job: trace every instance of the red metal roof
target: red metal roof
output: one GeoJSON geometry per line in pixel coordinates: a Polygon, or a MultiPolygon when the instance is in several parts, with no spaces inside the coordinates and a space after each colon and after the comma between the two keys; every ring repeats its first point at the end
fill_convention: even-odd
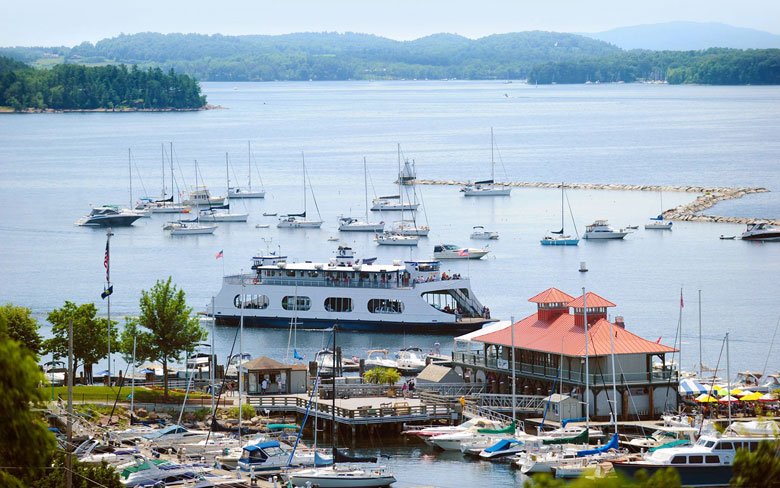
{"type": "Polygon", "coordinates": [[[567,303],[575,299],[566,293],[554,287],[546,290],[529,299],[529,302],[541,304],[544,303],[567,303]]]}
{"type": "Polygon", "coordinates": [[[583,295],[569,302],[568,305],[569,307],[580,308],[584,307],[586,303],[587,308],[608,307],[616,307],[615,304],[592,292],[588,292],[584,295],[587,299],[586,302],[583,299],[583,295]]]}
{"type": "MultiPolygon", "coordinates": [[[[584,328],[575,324],[575,317],[567,313],[561,315],[551,322],[546,322],[538,319],[538,315],[535,313],[509,327],[472,338],[473,341],[512,347],[512,332],[514,328],[514,343],[516,348],[581,357],[585,356],[585,347],[584,328]]],[[[676,351],[674,348],[644,339],[618,326],[613,326],[615,354],[639,354],[670,353],[676,351]]],[[[606,319],[601,319],[589,327],[589,356],[602,356],[611,354],[610,333],[610,324],[606,319]]]]}

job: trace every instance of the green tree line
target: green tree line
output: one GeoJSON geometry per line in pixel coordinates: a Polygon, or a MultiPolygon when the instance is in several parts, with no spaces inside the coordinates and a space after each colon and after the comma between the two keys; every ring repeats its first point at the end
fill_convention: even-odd
{"type": "Polygon", "coordinates": [[[202,96],[198,82],[190,76],[176,73],[172,68],[166,73],[158,67],[142,69],[136,66],[114,65],[88,67],[83,65],[65,64],[56,65],[51,69],[36,69],[9,58],[0,57],[0,106],[11,107],[15,110],[34,109],[78,110],[101,109],[193,109],[203,107],[206,103],[206,97],[202,96]]]}
{"type": "Polygon", "coordinates": [[[703,51],[630,51],[603,58],[575,60],[543,63],[535,66],[528,75],[529,83],[547,84],[554,83],[619,82],[632,82],[640,80],[657,80],[666,81],[671,84],[751,85],[780,85],[780,49],[745,50],[714,48],[703,51]]]}
{"type": "Polygon", "coordinates": [[[780,49],[732,49],[716,48],[700,51],[672,51],[624,50],[604,42],[573,34],[533,31],[493,35],[474,40],[451,34],[437,34],[411,41],[397,41],[372,35],[353,33],[305,33],[271,36],[255,35],[239,36],[143,33],[104,39],[94,44],[86,42],[72,48],[60,47],[0,48],[0,53],[18,60],[46,65],[56,62],[67,64],[124,64],[175,70],[206,81],[267,81],[420,79],[527,79],[532,83],[632,82],[639,80],[660,80],[672,83],[725,84],[780,84],[780,49]]]}

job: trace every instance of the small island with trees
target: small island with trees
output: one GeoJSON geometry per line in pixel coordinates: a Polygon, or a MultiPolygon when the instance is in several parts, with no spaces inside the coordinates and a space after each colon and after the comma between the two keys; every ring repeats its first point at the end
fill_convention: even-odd
{"type": "Polygon", "coordinates": [[[125,65],[89,66],[74,64],[58,64],[49,69],[38,69],[7,57],[0,57],[0,107],[5,107],[4,111],[25,112],[64,111],[180,111],[201,110],[207,108],[206,99],[195,79],[185,74],[177,74],[172,67],[167,73],[158,67],[140,68],[134,65],[129,68],[125,65]]]}

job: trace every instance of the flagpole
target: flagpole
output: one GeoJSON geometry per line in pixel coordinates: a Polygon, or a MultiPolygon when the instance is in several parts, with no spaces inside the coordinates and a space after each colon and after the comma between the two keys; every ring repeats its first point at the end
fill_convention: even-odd
{"type": "Polygon", "coordinates": [[[110,265],[110,238],[114,235],[111,228],[109,227],[106,233],[107,238],[106,245],[105,257],[106,279],[108,295],[107,296],[107,312],[108,322],[107,326],[108,336],[108,347],[107,349],[108,353],[107,357],[108,361],[108,365],[107,369],[108,373],[108,379],[109,387],[111,384],[111,294],[110,265]]]}

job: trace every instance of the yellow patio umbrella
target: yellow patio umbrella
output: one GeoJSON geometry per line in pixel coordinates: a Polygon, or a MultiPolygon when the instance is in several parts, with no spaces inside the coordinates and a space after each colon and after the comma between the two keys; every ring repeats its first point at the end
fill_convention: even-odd
{"type": "Polygon", "coordinates": [[[724,386],[720,385],[716,385],[712,387],[712,392],[713,392],[719,396],[722,396],[728,394],[728,389],[724,386]]]}
{"type": "Polygon", "coordinates": [[[744,395],[739,399],[742,401],[757,401],[761,399],[763,395],[762,393],[758,392],[752,392],[745,395],[744,395]]]}
{"type": "Polygon", "coordinates": [[[729,395],[739,397],[743,395],[743,393],[751,393],[748,391],[749,392],[744,392],[741,390],[737,388],[732,388],[734,389],[730,390],[729,395]]]}
{"type": "Polygon", "coordinates": [[[718,399],[708,394],[702,394],[695,398],[695,402],[702,403],[717,403],[718,399]]]}

